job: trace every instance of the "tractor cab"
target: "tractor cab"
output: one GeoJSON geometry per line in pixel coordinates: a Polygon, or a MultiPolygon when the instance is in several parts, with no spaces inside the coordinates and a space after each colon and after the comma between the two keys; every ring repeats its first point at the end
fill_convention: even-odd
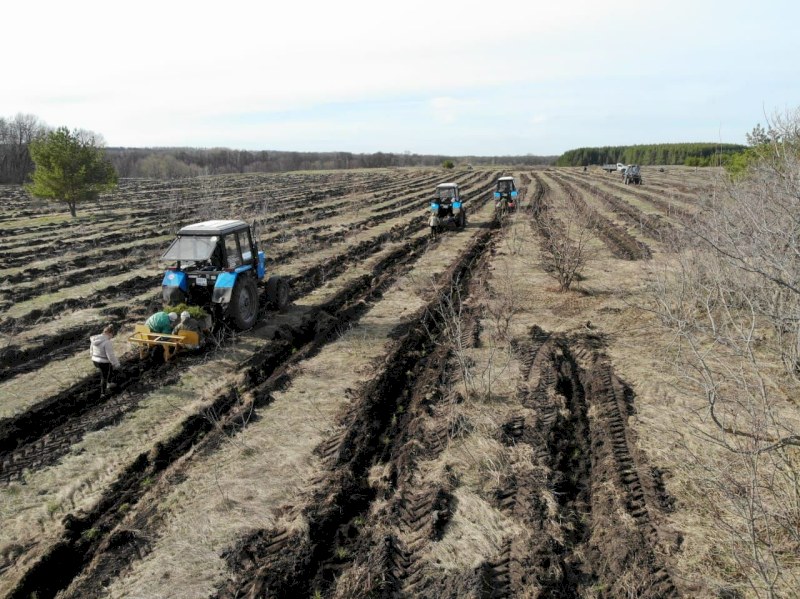
{"type": "MultiPolygon", "coordinates": [[[[266,272],[264,251],[259,251],[250,225],[241,220],[210,220],[186,226],[179,230],[175,239],[161,257],[162,261],[175,263],[166,270],[162,283],[163,301],[169,305],[184,303],[211,308],[230,320],[239,330],[250,329],[256,323],[259,301],[257,284],[263,280],[266,272]]],[[[267,301],[280,309],[288,302],[288,288],[282,278],[272,276],[267,282],[267,301]]]]}
{"type": "Polygon", "coordinates": [[[437,186],[435,192],[435,197],[431,203],[430,207],[431,213],[430,225],[432,234],[440,231],[447,226],[453,226],[460,229],[466,225],[466,211],[462,203],[462,199],[459,192],[459,188],[457,183],[444,183],[437,186]]]}
{"type": "Polygon", "coordinates": [[[495,203],[495,210],[502,212],[513,210],[517,207],[518,190],[517,190],[514,178],[510,176],[499,177],[496,183],[496,189],[494,193],[495,203]]]}
{"type": "Polygon", "coordinates": [[[623,173],[623,180],[625,184],[641,184],[641,173],[639,165],[629,165],[623,173]]]}

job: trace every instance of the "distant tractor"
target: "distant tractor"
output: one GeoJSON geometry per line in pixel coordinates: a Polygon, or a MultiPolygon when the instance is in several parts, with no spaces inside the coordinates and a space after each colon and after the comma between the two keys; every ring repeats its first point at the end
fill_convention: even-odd
{"type": "MultiPolygon", "coordinates": [[[[206,308],[218,319],[225,319],[240,331],[252,328],[257,321],[259,308],[259,283],[264,281],[266,272],[264,252],[258,250],[253,231],[246,222],[238,220],[212,220],[186,226],[179,230],[176,238],[161,257],[162,261],[176,263],[166,270],[162,283],[163,301],[170,306],[185,303],[206,308]]],[[[272,309],[283,309],[289,302],[289,288],[286,280],[278,276],[271,276],[265,281],[267,305],[272,309]]]]}
{"type": "Polygon", "coordinates": [[[639,165],[629,165],[623,173],[623,179],[625,184],[634,184],[641,185],[642,181],[641,176],[640,169],[639,165]]]}
{"type": "Polygon", "coordinates": [[[513,177],[509,176],[499,177],[496,183],[496,189],[494,193],[495,203],[495,209],[496,213],[502,214],[516,210],[518,203],[518,191],[513,177]]]}
{"type": "Polygon", "coordinates": [[[463,229],[466,225],[466,210],[462,203],[458,185],[457,183],[444,183],[436,186],[436,197],[431,203],[430,208],[432,213],[429,222],[431,234],[433,236],[447,228],[463,229]]]}

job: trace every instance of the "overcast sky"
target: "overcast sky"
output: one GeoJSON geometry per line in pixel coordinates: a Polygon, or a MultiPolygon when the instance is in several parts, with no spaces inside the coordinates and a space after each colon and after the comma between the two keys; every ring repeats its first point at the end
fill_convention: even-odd
{"type": "Polygon", "coordinates": [[[180,146],[311,151],[405,152],[458,155],[555,154],[580,146],[693,141],[744,142],[744,134],[767,115],[800,107],[800,1],[674,0],[667,2],[580,0],[457,0],[403,0],[394,3],[371,0],[285,0],[281,2],[142,0],[136,2],[24,0],[2,6],[0,117],[32,113],[49,125],[92,130],[102,135],[109,146],[180,146]]]}

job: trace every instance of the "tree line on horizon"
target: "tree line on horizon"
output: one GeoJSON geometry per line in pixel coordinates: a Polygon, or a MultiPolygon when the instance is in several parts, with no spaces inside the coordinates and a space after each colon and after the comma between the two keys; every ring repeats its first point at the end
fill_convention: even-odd
{"type": "Polygon", "coordinates": [[[552,164],[557,157],[528,155],[520,156],[462,156],[428,155],[407,152],[401,153],[382,152],[368,153],[336,152],[304,152],[267,150],[255,151],[221,148],[106,148],[106,154],[115,166],[120,178],[139,177],[167,179],[219,174],[296,171],[301,170],[329,170],[418,166],[437,167],[449,160],[459,164],[488,165],[496,164],[526,166],[552,164]]]}
{"type": "Polygon", "coordinates": [[[650,144],[622,146],[587,147],[570,150],[561,155],[555,162],[555,166],[581,166],[622,163],[628,164],[651,165],[719,166],[724,166],[731,156],[743,152],[748,146],[736,144],[708,143],[671,143],[669,144],[650,144]]]}
{"type": "MultiPolygon", "coordinates": [[[[208,175],[240,173],[273,172],[416,166],[438,167],[448,160],[457,164],[534,166],[553,163],[558,156],[461,156],[427,155],[405,152],[401,153],[303,152],[266,150],[260,151],[237,150],[225,148],[146,148],[103,147],[102,136],[95,136],[120,178],[142,178],[169,179],[208,175]]],[[[21,113],[11,118],[0,117],[0,184],[23,184],[30,181],[35,165],[30,152],[31,143],[54,130],[34,115],[21,113]]]]}

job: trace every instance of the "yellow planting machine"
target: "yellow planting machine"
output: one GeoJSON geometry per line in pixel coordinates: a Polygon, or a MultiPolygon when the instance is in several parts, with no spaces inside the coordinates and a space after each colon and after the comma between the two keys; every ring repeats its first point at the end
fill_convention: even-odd
{"type": "Polygon", "coordinates": [[[153,333],[146,325],[135,325],[134,333],[128,340],[139,347],[140,358],[144,359],[153,347],[162,347],[165,362],[167,362],[177,353],[186,349],[198,349],[200,340],[198,333],[191,331],[181,331],[176,334],[153,333]]]}

